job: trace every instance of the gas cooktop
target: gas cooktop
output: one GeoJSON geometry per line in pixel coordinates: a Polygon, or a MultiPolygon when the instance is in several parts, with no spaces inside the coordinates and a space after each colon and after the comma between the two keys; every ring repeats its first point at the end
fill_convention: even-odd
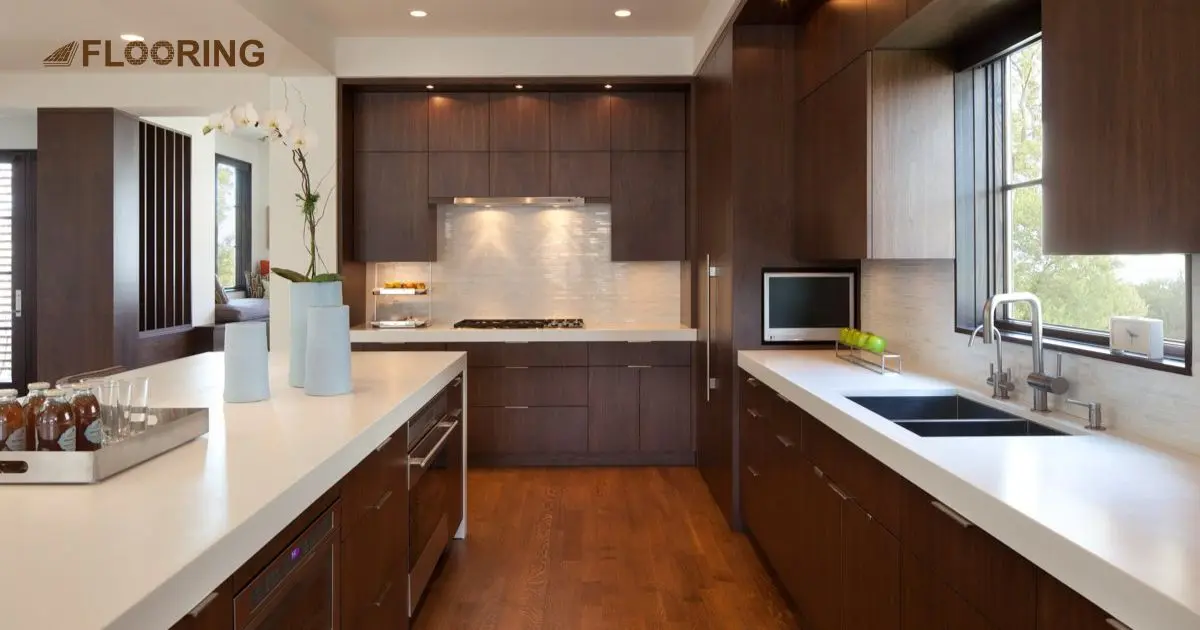
{"type": "Polygon", "coordinates": [[[579,329],[584,327],[583,319],[465,319],[454,324],[454,328],[459,329],[465,328],[472,329],[579,329]]]}

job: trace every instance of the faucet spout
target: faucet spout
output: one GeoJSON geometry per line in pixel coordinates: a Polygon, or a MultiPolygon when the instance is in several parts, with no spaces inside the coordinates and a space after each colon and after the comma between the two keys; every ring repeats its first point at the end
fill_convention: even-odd
{"type": "Polygon", "coordinates": [[[1060,376],[1052,378],[1045,375],[1043,337],[1043,311],[1041,301],[1036,295],[1026,292],[996,293],[984,303],[983,314],[984,319],[981,338],[984,344],[992,343],[993,337],[999,338],[1000,332],[996,327],[997,311],[1004,305],[1018,303],[1028,303],[1031,310],[1032,363],[1033,369],[1027,380],[1033,390],[1033,411],[1049,412],[1048,401],[1048,392],[1065,388],[1066,383],[1060,376]],[[1048,383],[1052,383],[1054,388],[1048,388],[1048,383]]]}

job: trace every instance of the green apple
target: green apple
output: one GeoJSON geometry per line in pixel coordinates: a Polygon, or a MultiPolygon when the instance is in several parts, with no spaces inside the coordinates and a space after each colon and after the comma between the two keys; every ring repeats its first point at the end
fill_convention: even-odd
{"type": "Polygon", "coordinates": [[[886,350],[887,344],[886,340],[879,336],[873,334],[869,334],[864,344],[864,348],[872,352],[881,354],[886,350]]]}
{"type": "Polygon", "coordinates": [[[853,345],[860,348],[864,347],[869,334],[856,329],[852,344],[853,345]]]}
{"type": "Polygon", "coordinates": [[[853,330],[849,328],[842,328],[839,333],[839,339],[842,344],[848,344],[849,342],[850,336],[853,330]]]}

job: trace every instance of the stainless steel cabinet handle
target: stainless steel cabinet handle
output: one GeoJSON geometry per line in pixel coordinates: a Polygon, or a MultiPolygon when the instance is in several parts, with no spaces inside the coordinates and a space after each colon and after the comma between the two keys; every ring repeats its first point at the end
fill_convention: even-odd
{"type": "Polygon", "coordinates": [[[751,466],[747,466],[747,470],[752,476],[756,478],[760,476],[760,473],[757,471],[751,466]]]}
{"type": "Polygon", "coordinates": [[[388,490],[388,491],[384,493],[376,504],[371,508],[377,511],[382,509],[385,503],[390,499],[393,494],[392,490],[388,490]]]}
{"type": "Polygon", "coordinates": [[[636,369],[649,369],[653,367],[654,366],[648,365],[628,365],[627,368],[636,369]]]}
{"type": "Polygon", "coordinates": [[[457,387],[461,385],[462,383],[462,377],[460,376],[461,377],[456,377],[451,383],[452,388],[453,387],[457,387]]]}
{"type": "Polygon", "coordinates": [[[784,447],[789,448],[793,447],[796,443],[782,435],[777,434],[776,437],[777,439],[784,447]]]}
{"type": "Polygon", "coordinates": [[[381,607],[387,595],[393,587],[393,581],[388,581],[384,586],[376,601],[373,604],[374,607],[381,607]]]}
{"type": "Polygon", "coordinates": [[[827,482],[828,487],[835,493],[843,500],[849,500],[850,496],[836,485],[831,482],[827,482]]]}
{"type": "Polygon", "coordinates": [[[212,604],[217,599],[219,595],[217,591],[214,591],[206,596],[203,600],[187,613],[190,618],[198,618],[208,606],[212,604]]]}
{"type": "Polygon", "coordinates": [[[933,507],[946,515],[962,527],[966,528],[971,527],[973,523],[951,508],[938,501],[935,500],[931,502],[933,507]]]}
{"type": "Polygon", "coordinates": [[[775,395],[781,400],[785,402],[790,404],[791,402],[790,400],[781,394],[777,393],[775,395]]]}
{"type": "Polygon", "coordinates": [[[520,410],[529,409],[529,407],[527,406],[505,406],[504,409],[515,410],[520,410]]]}
{"type": "Polygon", "coordinates": [[[521,370],[528,369],[528,366],[504,366],[505,369],[521,370]]]}
{"type": "Polygon", "coordinates": [[[378,452],[382,451],[392,439],[390,435],[382,441],[374,450],[378,452]]]}
{"type": "Polygon", "coordinates": [[[445,427],[446,431],[426,456],[419,458],[409,457],[409,465],[419,467],[423,469],[428,468],[436,459],[441,453],[447,442],[460,422],[458,420],[448,423],[439,423],[438,427],[445,427]]]}
{"type": "Polygon", "coordinates": [[[818,467],[817,466],[813,466],[813,471],[815,475],[819,478],[823,478],[825,477],[825,473],[818,467]]]}
{"type": "Polygon", "coordinates": [[[754,387],[758,387],[760,383],[760,381],[759,381],[753,377],[748,377],[747,382],[750,386],[754,387]]]}
{"type": "Polygon", "coordinates": [[[705,353],[705,392],[706,402],[710,402],[713,382],[711,369],[712,359],[713,304],[712,293],[712,285],[713,281],[711,261],[711,255],[705,254],[705,312],[706,316],[705,353]]]}
{"type": "Polygon", "coordinates": [[[758,419],[763,417],[761,413],[757,412],[756,410],[752,408],[748,408],[747,411],[751,417],[758,419]]]}
{"type": "Polygon", "coordinates": [[[1107,626],[1108,625],[1117,630],[1133,630],[1128,626],[1113,618],[1106,619],[1107,626]]]}

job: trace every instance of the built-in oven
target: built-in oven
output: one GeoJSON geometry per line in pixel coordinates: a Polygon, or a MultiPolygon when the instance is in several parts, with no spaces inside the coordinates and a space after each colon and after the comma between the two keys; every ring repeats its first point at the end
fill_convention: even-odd
{"type": "Polygon", "coordinates": [[[452,521],[461,520],[463,432],[460,404],[447,403],[447,396],[442,395],[409,423],[409,615],[414,614],[440,559],[460,523],[452,521]]]}
{"type": "Polygon", "coordinates": [[[340,504],[336,502],[328,508],[261,571],[238,592],[234,599],[234,630],[329,630],[340,627],[338,580],[340,547],[337,543],[340,523],[340,504]]]}

